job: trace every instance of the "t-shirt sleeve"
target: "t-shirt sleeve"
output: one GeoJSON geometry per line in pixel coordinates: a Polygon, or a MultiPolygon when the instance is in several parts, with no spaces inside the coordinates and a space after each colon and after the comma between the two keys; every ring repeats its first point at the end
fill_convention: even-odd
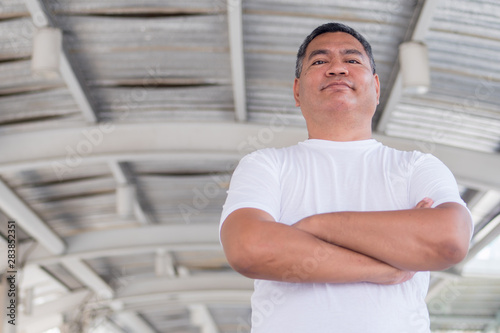
{"type": "Polygon", "coordinates": [[[239,163],[232,176],[225,203],[222,211],[220,223],[220,228],[229,214],[240,208],[256,208],[267,212],[277,221],[279,220],[281,195],[280,190],[279,177],[280,169],[272,149],[264,149],[266,150],[254,152],[244,157],[239,163]]]}
{"type": "MultiPolygon", "coordinates": [[[[458,203],[467,208],[465,203],[461,198],[456,181],[451,171],[438,159],[432,155],[428,154],[424,154],[418,158],[411,173],[409,191],[409,195],[411,202],[414,206],[425,197],[431,198],[434,202],[432,208],[447,202],[453,202],[458,203]]],[[[471,231],[474,226],[472,222],[471,231]]]]}

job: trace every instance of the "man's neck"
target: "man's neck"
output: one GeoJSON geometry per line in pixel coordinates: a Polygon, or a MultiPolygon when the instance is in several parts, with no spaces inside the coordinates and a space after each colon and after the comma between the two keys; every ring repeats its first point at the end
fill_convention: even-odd
{"type": "Polygon", "coordinates": [[[313,129],[308,129],[309,135],[309,139],[317,139],[342,142],[345,141],[354,141],[367,140],[372,138],[372,133],[371,128],[362,130],[346,129],[343,130],[339,129],[331,128],[323,130],[313,129]]]}

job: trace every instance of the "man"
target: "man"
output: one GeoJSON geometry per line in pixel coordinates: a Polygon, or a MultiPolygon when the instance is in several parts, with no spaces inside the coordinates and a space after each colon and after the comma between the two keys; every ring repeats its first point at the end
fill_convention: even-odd
{"type": "Polygon", "coordinates": [[[331,23],[316,28],[299,49],[293,93],[307,123],[309,139],[294,146],[280,149],[266,149],[255,152],[243,158],[233,175],[221,219],[221,239],[228,261],[235,270],[248,277],[256,279],[252,305],[252,332],[280,333],[303,332],[325,333],[338,332],[378,332],[382,333],[429,332],[429,318],[425,302],[430,270],[443,270],[459,262],[466,256],[472,231],[470,215],[459,195],[453,175],[440,161],[428,154],[400,151],[384,146],[371,138],[371,120],[379,101],[380,87],[370,46],[363,37],[351,28],[341,24],[331,23]]]}

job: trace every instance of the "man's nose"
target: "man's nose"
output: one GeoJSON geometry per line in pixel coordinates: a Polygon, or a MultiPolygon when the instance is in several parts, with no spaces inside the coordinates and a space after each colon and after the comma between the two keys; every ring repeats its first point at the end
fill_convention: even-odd
{"type": "Polygon", "coordinates": [[[327,72],[327,76],[344,75],[348,75],[348,70],[344,63],[341,61],[332,61],[330,64],[330,65],[327,72]]]}

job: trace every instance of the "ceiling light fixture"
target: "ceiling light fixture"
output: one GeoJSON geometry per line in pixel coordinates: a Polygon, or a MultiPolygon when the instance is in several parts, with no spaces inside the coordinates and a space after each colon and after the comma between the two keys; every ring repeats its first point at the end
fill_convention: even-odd
{"type": "Polygon", "coordinates": [[[410,94],[424,94],[428,92],[430,84],[430,72],[429,67],[427,47],[423,42],[415,41],[411,41],[400,44],[399,48],[399,55],[400,67],[402,75],[403,89],[404,92],[410,94]]]}
{"type": "Polygon", "coordinates": [[[60,78],[60,61],[62,45],[62,33],[60,29],[44,27],[39,29],[34,36],[32,59],[31,65],[32,73],[36,76],[40,76],[47,79],[60,78]]]}

